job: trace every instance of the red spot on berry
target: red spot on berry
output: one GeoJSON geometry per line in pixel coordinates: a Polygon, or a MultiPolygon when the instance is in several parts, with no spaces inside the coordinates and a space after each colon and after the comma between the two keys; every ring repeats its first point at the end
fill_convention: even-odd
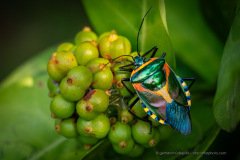
{"type": "Polygon", "coordinates": [[[97,91],[95,90],[90,90],[85,96],[83,99],[87,101],[88,100],[90,99],[92,95],[97,91]]]}

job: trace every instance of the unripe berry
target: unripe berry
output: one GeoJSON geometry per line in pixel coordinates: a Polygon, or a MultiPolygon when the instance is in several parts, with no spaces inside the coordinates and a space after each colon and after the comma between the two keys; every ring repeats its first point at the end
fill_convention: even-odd
{"type": "Polygon", "coordinates": [[[98,115],[95,119],[94,118],[92,122],[94,127],[93,128],[93,132],[95,136],[93,136],[100,139],[101,138],[105,138],[103,137],[107,136],[108,133],[110,129],[110,123],[109,119],[106,115],[102,114],[98,115]]]}
{"type": "Polygon", "coordinates": [[[130,122],[132,122],[133,118],[133,115],[126,109],[122,109],[124,110],[121,110],[119,117],[120,117],[120,121],[123,123],[127,123],[126,124],[130,122]]]}
{"type": "Polygon", "coordinates": [[[105,32],[100,35],[98,39],[98,43],[105,37],[110,35],[111,34],[116,34],[116,31],[112,30],[114,31],[109,32],[105,32]]]}
{"type": "Polygon", "coordinates": [[[132,126],[132,135],[135,141],[140,144],[148,147],[149,146],[155,146],[155,143],[157,143],[159,139],[156,134],[158,134],[157,130],[154,128],[153,127],[151,132],[150,128],[150,124],[146,122],[140,120],[136,120],[138,121],[132,126]]]}
{"type": "Polygon", "coordinates": [[[155,128],[153,129],[154,131],[152,138],[149,140],[147,145],[144,146],[146,147],[153,147],[157,145],[160,139],[160,135],[155,128]]]}
{"type": "Polygon", "coordinates": [[[80,117],[86,120],[90,120],[94,119],[97,115],[98,113],[93,110],[94,106],[90,103],[87,101],[83,99],[82,99],[77,103],[76,108],[77,112],[80,117]]]}
{"type": "Polygon", "coordinates": [[[98,89],[94,89],[90,91],[89,91],[84,98],[87,102],[93,106],[93,110],[96,112],[105,112],[107,110],[109,103],[109,97],[105,92],[105,91],[98,89]]]}
{"type": "Polygon", "coordinates": [[[92,86],[97,89],[107,90],[111,88],[112,86],[113,79],[113,75],[111,69],[108,67],[104,67],[103,69],[94,74],[93,81],[93,82],[92,86]]]}
{"type": "Polygon", "coordinates": [[[92,31],[91,30],[89,27],[84,27],[82,31],[78,32],[75,38],[75,42],[77,46],[78,45],[83,42],[88,41],[96,41],[97,39],[97,35],[92,31]]]}
{"type": "Polygon", "coordinates": [[[76,66],[77,66],[77,62],[75,57],[71,52],[67,52],[61,51],[63,52],[57,52],[53,53],[53,54],[48,63],[48,65],[47,70],[50,77],[54,80],[59,82],[67,73],[70,69],[76,66]]]}
{"type": "Polygon", "coordinates": [[[109,139],[112,143],[117,144],[121,142],[122,141],[128,140],[131,139],[131,128],[128,124],[120,123],[122,122],[117,122],[111,127],[108,137],[109,139]]]}
{"type": "Polygon", "coordinates": [[[87,67],[83,66],[78,66],[76,67],[75,67],[69,71],[66,77],[67,79],[68,77],[68,84],[70,85],[74,85],[79,87],[85,90],[88,89],[92,82],[92,74],[91,72],[87,67]]]}
{"type": "Polygon", "coordinates": [[[111,33],[111,34],[105,36],[101,38],[101,40],[99,42],[99,48],[101,56],[108,59],[112,59],[122,55],[126,55],[130,54],[131,50],[131,45],[128,39],[122,36],[120,36],[115,33],[111,33]]]}
{"type": "Polygon", "coordinates": [[[110,128],[110,124],[109,120],[105,115],[101,114],[92,120],[88,121],[81,118],[78,119],[77,124],[77,128],[79,133],[85,135],[85,136],[89,136],[101,139],[102,138],[104,138],[107,134],[110,128]]]}
{"type": "Polygon", "coordinates": [[[70,119],[65,119],[61,121],[60,126],[60,134],[67,138],[75,138],[77,135],[76,124],[74,119],[72,118],[68,118],[70,119]]]}
{"type": "Polygon", "coordinates": [[[122,154],[126,154],[130,153],[133,148],[134,144],[134,142],[131,138],[127,141],[121,141],[121,142],[117,144],[113,144],[113,147],[116,152],[122,154]]]}
{"type": "Polygon", "coordinates": [[[67,80],[67,78],[64,78],[61,83],[60,85],[60,89],[62,94],[64,98],[70,101],[76,101],[80,99],[84,96],[85,92],[86,91],[81,88],[76,86],[70,85],[68,85],[67,80]]]}
{"type": "Polygon", "coordinates": [[[77,121],[77,129],[80,134],[81,135],[88,136],[92,136],[92,137],[94,136],[93,131],[93,126],[92,121],[89,121],[84,119],[83,120],[80,116],[77,121]]]}
{"type": "Polygon", "coordinates": [[[90,69],[93,74],[94,74],[100,71],[106,67],[110,67],[111,65],[107,59],[101,58],[97,58],[90,60],[86,65],[86,67],[90,69]]]}
{"type": "Polygon", "coordinates": [[[52,113],[53,113],[56,118],[66,118],[71,117],[75,110],[75,106],[74,103],[66,100],[59,94],[60,95],[55,96],[51,102],[50,108],[52,113]]]}
{"type": "Polygon", "coordinates": [[[99,54],[97,47],[97,46],[96,42],[83,42],[79,44],[76,48],[74,52],[75,55],[79,65],[86,65],[91,59],[98,58],[99,54]]]}
{"type": "Polygon", "coordinates": [[[61,44],[60,44],[57,49],[57,52],[66,51],[66,52],[69,51],[70,51],[70,52],[74,50],[75,46],[71,43],[70,42],[66,42],[61,44]]]}
{"type": "Polygon", "coordinates": [[[70,70],[65,78],[61,81],[60,85],[60,89],[61,93],[64,97],[65,98],[71,101],[76,101],[80,99],[84,96],[86,89],[91,85],[92,81],[92,74],[88,68],[84,66],[77,66],[70,70]]]}

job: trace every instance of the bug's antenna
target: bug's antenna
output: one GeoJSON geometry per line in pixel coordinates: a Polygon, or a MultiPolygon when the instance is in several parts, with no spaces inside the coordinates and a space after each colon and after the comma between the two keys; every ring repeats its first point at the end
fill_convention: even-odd
{"type": "Polygon", "coordinates": [[[134,57],[130,55],[122,55],[120,56],[119,56],[110,60],[110,61],[102,66],[102,68],[106,67],[107,65],[113,62],[122,57],[127,56],[132,58],[134,62],[134,57]]]}
{"type": "Polygon", "coordinates": [[[153,7],[150,7],[142,19],[138,32],[137,37],[137,52],[138,56],[140,56],[138,44],[138,41],[141,29],[145,18],[151,9],[153,7]]]}
{"type": "Polygon", "coordinates": [[[126,56],[131,57],[133,60],[134,62],[134,57],[130,55],[123,55],[119,56],[111,60],[113,61],[117,60],[119,58],[126,56]]]}

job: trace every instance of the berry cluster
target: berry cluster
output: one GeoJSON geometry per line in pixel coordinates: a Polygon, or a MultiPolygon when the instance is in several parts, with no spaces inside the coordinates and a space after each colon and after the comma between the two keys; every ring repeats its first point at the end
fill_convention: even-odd
{"type": "MultiPolygon", "coordinates": [[[[131,57],[121,55],[136,55],[136,53],[131,53],[131,45],[128,39],[119,35],[114,31],[104,33],[98,37],[90,28],[86,27],[75,36],[75,44],[67,42],[60,44],[49,60],[47,68],[49,76],[48,83],[49,95],[52,99],[50,106],[52,116],[56,121],[55,126],[56,132],[67,138],[76,138],[88,148],[95,144],[101,139],[108,137],[115,151],[119,153],[135,157],[141,155],[144,149],[155,146],[159,141],[159,132],[157,127],[151,128],[149,123],[139,119],[147,116],[141,107],[140,102],[136,103],[131,110],[136,116],[129,112],[127,105],[131,104],[136,97],[132,97],[128,89],[125,88],[121,80],[130,76],[130,74],[119,70],[119,67],[123,66],[132,62],[131,57]]],[[[130,90],[134,91],[130,83],[125,84],[130,90]]]]}

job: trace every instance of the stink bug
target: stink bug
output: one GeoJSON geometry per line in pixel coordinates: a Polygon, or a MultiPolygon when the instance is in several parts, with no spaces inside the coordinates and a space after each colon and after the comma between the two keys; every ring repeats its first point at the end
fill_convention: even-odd
{"type": "MultiPolygon", "coordinates": [[[[189,89],[195,80],[194,78],[182,78],[176,75],[175,73],[166,62],[165,59],[166,53],[163,53],[161,57],[155,58],[154,57],[158,49],[156,46],[140,56],[139,51],[137,57],[133,57],[133,63],[125,66],[120,67],[120,70],[125,71],[130,71],[131,73],[130,78],[126,78],[122,79],[122,84],[126,87],[129,92],[131,92],[131,90],[127,88],[125,82],[128,81],[132,84],[138,96],[138,97],[129,107],[130,110],[134,104],[135,104],[139,99],[141,103],[144,110],[148,116],[162,124],[166,124],[171,126],[173,128],[185,135],[191,133],[191,126],[190,111],[191,101],[189,89]],[[150,54],[151,54],[150,59],[145,57],[150,54]],[[190,81],[189,85],[184,81],[190,81]],[[130,66],[134,66],[134,68],[129,68],[130,66]]],[[[145,17],[149,10],[143,18],[138,33],[137,40],[138,42],[139,33],[145,17]]]]}

